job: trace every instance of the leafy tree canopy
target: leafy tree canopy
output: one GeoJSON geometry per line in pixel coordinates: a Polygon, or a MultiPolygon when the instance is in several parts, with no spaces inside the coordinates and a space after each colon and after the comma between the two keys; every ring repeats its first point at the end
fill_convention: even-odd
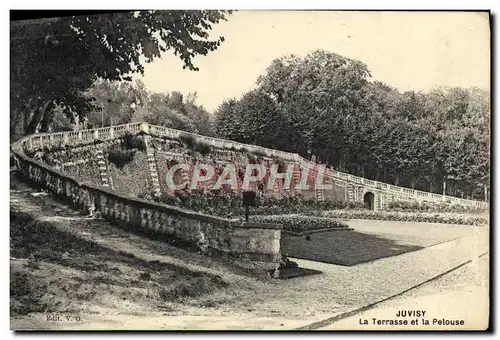
{"type": "Polygon", "coordinates": [[[205,55],[217,49],[224,40],[223,36],[210,40],[209,33],[213,25],[225,20],[230,11],[151,11],[110,13],[91,16],[78,16],[11,22],[11,126],[23,122],[25,133],[34,133],[40,124],[41,130],[46,131],[52,119],[54,106],[60,106],[68,117],[72,117],[74,112],[83,117],[94,107],[92,98],[83,94],[99,78],[110,80],[130,80],[131,73],[144,73],[143,57],[147,63],[161,56],[163,52],[171,51],[185,63],[183,67],[194,71],[198,70],[193,61],[195,55],[205,55]]]}

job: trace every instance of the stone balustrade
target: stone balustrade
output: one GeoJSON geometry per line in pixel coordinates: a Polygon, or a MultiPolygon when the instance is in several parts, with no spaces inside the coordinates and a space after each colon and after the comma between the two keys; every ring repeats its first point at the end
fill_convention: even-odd
{"type": "MultiPolygon", "coordinates": [[[[426,192],[408,188],[400,187],[364,178],[349,174],[344,173],[331,169],[325,172],[325,179],[338,179],[355,183],[361,184],[367,187],[384,191],[388,191],[388,194],[404,199],[411,198],[416,200],[432,202],[445,202],[480,208],[488,208],[488,203],[486,202],[463,199],[455,197],[426,192]]],[[[312,162],[303,159],[303,164],[310,169],[313,169],[316,165],[312,162]]]]}

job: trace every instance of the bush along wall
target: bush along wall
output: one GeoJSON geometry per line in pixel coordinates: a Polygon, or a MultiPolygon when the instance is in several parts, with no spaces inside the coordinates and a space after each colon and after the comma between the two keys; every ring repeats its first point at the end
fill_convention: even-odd
{"type": "Polygon", "coordinates": [[[125,165],[130,163],[134,158],[136,151],[137,150],[135,150],[114,149],[109,151],[108,156],[108,161],[113,164],[119,169],[123,169],[125,165]]]}
{"type": "Polygon", "coordinates": [[[445,212],[468,213],[479,213],[487,211],[481,208],[469,206],[465,206],[458,204],[452,204],[445,202],[439,203],[435,203],[419,202],[415,201],[411,202],[407,201],[392,201],[387,204],[387,209],[385,210],[392,211],[425,212],[445,212]]]}
{"type": "MultiPolygon", "coordinates": [[[[167,204],[215,216],[230,218],[238,218],[243,217],[244,212],[242,196],[231,191],[225,192],[220,190],[204,192],[201,190],[195,190],[189,195],[179,191],[176,196],[168,195],[164,195],[156,200],[158,201],[167,204]]],[[[292,197],[282,197],[278,198],[269,196],[257,197],[257,206],[249,208],[251,215],[275,215],[284,214],[311,213],[315,214],[319,211],[337,209],[359,208],[362,204],[356,202],[334,201],[318,201],[314,198],[292,197]]]]}
{"type": "Polygon", "coordinates": [[[337,210],[335,211],[321,212],[321,216],[339,219],[367,219],[393,221],[414,222],[443,223],[448,224],[471,225],[482,226],[486,225],[490,222],[487,217],[480,215],[474,215],[450,213],[435,213],[413,212],[407,212],[371,211],[367,210],[363,211],[359,210],[353,210],[349,211],[345,210],[337,210]]]}

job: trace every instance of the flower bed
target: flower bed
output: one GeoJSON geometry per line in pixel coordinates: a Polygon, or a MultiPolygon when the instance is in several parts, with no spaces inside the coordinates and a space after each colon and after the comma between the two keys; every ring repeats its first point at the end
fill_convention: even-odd
{"type": "Polygon", "coordinates": [[[359,210],[336,210],[332,211],[317,212],[322,216],[344,219],[369,219],[378,220],[399,221],[418,222],[441,223],[467,225],[486,225],[490,222],[487,217],[483,215],[473,215],[450,213],[435,213],[413,212],[395,212],[359,210]]]}
{"type": "Polygon", "coordinates": [[[414,202],[400,201],[393,201],[388,203],[387,207],[387,211],[419,212],[442,212],[465,213],[479,213],[487,211],[483,208],[469,206],[465,206],[458,204],[454,204],[446,202],[435,203],[429,204],[431,203],[412,201],[414,202]]]}
{"type": "Polygon", "coordinates": [[[349,227],[345,223],[329,218],[312,216],[296,215],[276,215],[272,216],[251,216],[252,221],[255,221],[269,223],[275,223],[282,224],[285,231],[289,231],[295,233],[302,233],[311,231],[330,230],[336,229],[345,230],[349,230],[349,227]]]}

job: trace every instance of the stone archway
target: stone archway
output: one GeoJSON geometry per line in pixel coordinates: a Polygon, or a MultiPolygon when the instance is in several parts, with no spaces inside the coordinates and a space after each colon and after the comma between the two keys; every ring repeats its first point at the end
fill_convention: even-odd
{"type": "Polygon", "coordinates": [[[364,195],[363,200],[366,208],[370,210],[374,210],[375,195],[371,192],[366,192],[364,195]]]}

